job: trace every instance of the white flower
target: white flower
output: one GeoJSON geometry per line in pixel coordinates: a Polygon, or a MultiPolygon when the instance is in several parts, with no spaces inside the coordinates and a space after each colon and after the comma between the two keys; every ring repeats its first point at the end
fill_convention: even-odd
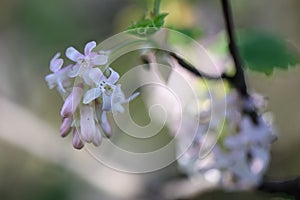
{"type": "Polygon", "coordinates": [[[124,112],[124,109],[122,104],[130,102],[132,100],[139,95],[139,93],[135,93],[128,98],[126,99],[124,94],[122,90],[121,89],[121,85],[119,84],[116,86],[115,86],[112,94],[108,95],[104,92],[102,95],[103,102],[101,110],[102,110],[102,113],[100,118],[101,126],[109,138],[111,130],[111,127],[107,118],[107,111],[112,111],[112,113],[119,113],[124,112]]]}
{"type": "Polygon", "coordinates": [[[138,96],[140,94],[137,92],[135,93],[128,98],[125,98],[125,96],[122,90],[121,91],[121,86],[119,83],[115,88],[112,95],[111,102],[111,109],[113,113],[120,113],[124,112],[124,109],[122,104],[130,102],[132,100],[138,96]]]}
{"type": "Polygon", "coordinates": [[[71,67],[71,65],[69,65],[65,67],[62,68],[63,63],[63,59],[59,58],[60,57],[60,53],[56,53],[54,57],[51,59],[50,64],[50,69],[53,73],[46,76],[45,79],[47,82],[50,89],[52,89],[55,87],[57,87],[57,89],[62,96],[65,95],[66,91],[66,87],[69,87],[71,84],[71,80],[69,76],[68,75],[70,71],[71,67]]]}
{"type": "MultiPolygon", "coordinates": [[[[251,118],[243,113],[243,109],[252,102],[251,106],[259,110],[263,110],[260,106],[265,106],[264,102],[256,103],[257,100],[250,97],[247,102],[239,97],[235,91],[231,91],[223,96],[216,98],[218,94],[211,93],[212,102],[209,107],[211,120],[206,121],[200,120],[198,137],[195,137],[190,147],[179,160],[180,167],[191,175],[202,173],[206,178],[206,174],[213,170],[220,172],[219,180],[213,180],[218,182],[220,187],[227,190],[243,190],[255,187],[260,183],[270,161],[270,155],[269,151],[270,145],[276,137],[273,133],[274,131],[271,123],[269,123],[262,117],[258,114],[258,124],[254,123],[251,118]],[[214,138],[216,132],[221,132],[222,134],[211,152],[205,158],[201,157],[200,153],[204,146],[208,143],[208,139],[214,138]],[[199,151],[199,157],[196,156],[199,151]],[[225,122],[225,126],[221,125],[225,122]]],[[[179,149],[188,139],[183,137],[179,137],[178,143],[179,149]]],[[[186,133],[187,138],[190,133],[186,133]]]]}
{"type": "Polygon", "coordinates": [[[83,101],[84,104],[89,104],[101,96],[102,98],[102,105],[96,101],[96,114],[100,122],[101,126],[108,137],[110,137],[111,127],[107,118],[107,112],[110,111],[114,113],[123,112],[124,110],[122,104],[127,103],[136,97],[138,93],[133,94],[133,95],[126,99],[120,84],[115,85],[119,78],[119,74],[112,69],[108,68],[110,70],[110,74],[108,78],[102,73],[100,69],[96,68],[90,70],[89,77],[95,87],[87,91],[84,96],[83,101]]]}
{"type": "Polygon", "coordinates": [[[114,69],[109,68],[110,72],[110,76],[108,78],[102,74],[102,73],[98,68],[94,68],[96,69],[91,70],[90,77],[94,83],[95,87],[87,91],[84,96],[83,102],[84,104],[88,104],[92,102],[94,100],[102,96],[102,110],[105,111],[112,111],[113,113],[122,112],[124,111],[122,104],[127,103],[135,98],[139,93],[134,93],[133,95],[126,99],[120,84],[116,85],[114,84],[118,81],[119,77],[119,74],[113,70],[114,69]]]}
{"type": "Polygon", "coordinates": [[[116,87],[115,84],[118,80],[119,78],[119,74],[112,69],[110,67],[109,69],[111,73],[109,77],[108,78],[102,73],[100,69],[96,68],[90,70],[89,77],[92,81],[95,86],[95,87],[87,91],[84,96],[83,102],[84,104],[88,104],[102,95],[103,105],[103,110],[110,110],[111,106],[110,97],[113,92],[114,88],[116,87]]]}
{"type": "Polygon", "coordinates": [[[251,118],[247,117],[243,117],[240,123],[240,127],[241,131],[237,134],[233,135],[227,137],[224,142],[225,146],[231,149],[234,149],[246,147],[246,149],[249,145],[254,144],[262,146],[268,146],[273,141],[275,136],[272,133],[272,129],[266,125],[266,123],[260,118],[259,117],[259,122],[258,124],[254,124],[251,119],[251,118]]]}
{"type": "Polygon", "coordinates": [[[67,48],[66,52],[66,56],[71,60],[75,62],[76,62],[69,74],[69,76],[73,78],[73,77],[80,76],[84,79],[87,84],[90,84],[88,76],[89,74],[89,70],[91,70],[94,66],[99,65],[103,65],[107,63],[108,57],[108,56],[100,52],[92,52],[92,51],[96,46],[96,42],[92,41],[88,43],[87,43],[84,49],[84,55],[79,52],[73,47],[71,47],[67,48]]]}
{"type": "Polygon", "coordinates": [[[58,53],[60,52],[56,53],[54,57],[51,59],[50,64],[50,69],[52,72],[56,72],[56,71],[60,70],[63,64],[63,59],[59,58],[60,57],[60,53],[58,53]]]}

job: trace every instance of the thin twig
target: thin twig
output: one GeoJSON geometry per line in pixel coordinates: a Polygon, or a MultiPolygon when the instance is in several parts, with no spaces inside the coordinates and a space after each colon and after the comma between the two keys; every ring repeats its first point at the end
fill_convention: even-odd
{"type": "MultiPolygon", "coordinates": [[[[228,47],[231,55],[235,64],[236,73],[235,74],[231,79],[228,79],[232,85],[236,88],[241,96],[244,100],[244,102],[248,102],[250,98],[250,96],[248,92],[244,73],[242,60],[237,46],[235,34],[234,29],[234,25],[232,13],[231,8],[229,1],[230,0],[222,0],[222,8],[224,16],[229,43],[228,47]]],[[[255,107],[252,107],[244,106],[243,110],[244,114],[248,115],[252,120],[254,124],[258,124],[258,116],[255,107]]]]}
{"type": "Polygon", "coordinates": [[[176,54],[172,52],[170,52],[169,55],[175,59],[177,59],[176,60],[180,66],[197,76],[201,78],[203,78],[211,80],[216,80],[227,79],[231,79],[226,74],[222,74],[219,76],[212,76],[199,71],[193,65],[186,61],[182,58],[176,54]]]}
{"type": "MultiPolygon", "coordinates": [[[[167,53],[178,62],[179,66],[180,66],[191,73],[198,77],[203,78],[210,80],[217,80],[228,79],[231,78],[226,75],[227,74],[222,74],[219,76],[212,76],[198,70],[191,64],[175,53],[165,50],[163,50],[159,49],[161,50],[155,50],[162,52],[167,53]]],[[[151,61],[145,56],[140,57],[145,64],[149,64],[151,61]]]]}
{"type": "Polygon", "coordinates": [[[282,193],[293,196],[295,199],[296,200],[300,200],[300,177],[297,177],[289,180],[279,181],[264,181],[257,189],[260,191],[271,193],[282,193]]]}
{"type": "Polygon", "coordinates": [[[242,96],[248,98],[249,96],[247,89],[247,87],[244,74],[242,61],[239,52],[236,42],[236,38],[235,36],[233,19],[230,4],[228,0],[222,0],[222,7],[226,26],[227,36],[228,34],[229,46],[229,50],[230,52],[236,67],[236,72],[234,76],[232,78],[231,83],[235,86],[242,96]]]}

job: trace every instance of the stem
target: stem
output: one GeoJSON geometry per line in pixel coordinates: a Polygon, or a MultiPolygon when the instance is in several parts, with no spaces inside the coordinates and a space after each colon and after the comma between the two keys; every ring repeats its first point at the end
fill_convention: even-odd
{"type": "Polygon", "coordinates": [[[234,30],[234,26],[231,8],[230,4],[228,0],[222,0],[222,7],[225,20],[226,28],[229,41],[229,50],[234,61],[236,68],[236,73],[232,79],[232,84],[237,88],[240,93],[242,97],[249,97],[245,80],[244,72],[243,70],[241,57],[240,55],[237,47],[235,34],[234,30]]]}
{"type": "MultiPolygon", "coordinates": [[[[235,64],[236,72],[234,76],[229,79],[228,79],[233,86],[237,89],[242,98],[244,98],[244,102],[247,102],[250,98],[250,96],[248,92],[244,74],[243,65],[241,57],[236,43],[236,39],[234,29],[234,25],[232,13],[230,4],[229,0],[222,0],[222,5],[223,13],[225,20],[227,35],[228,35],[229,45],[228,47],[231,55],[235,64]]],[[[251,107],[245,106],[243,112],[251,118],[254,124],[258,124],[258,116],[255,107],[251,107]]]]}
{"type": "Polygon", "coordinates": [[[283,181],[264,181],[258,188],[259,192],[260,191],[271,193],[282,193],[287,194],[293,196],[296,200],[300,200],[300,177],[297,177],[292,179],[283,181]]]}
{"type": "Polygon", "coordinates": [[[201,78],[205,78],[211,80],[221,80],[222,78],[226,79],[230,79],[229,78],[226,74],[222,74],[219,76],[211,76],[202,72],[201,72],[195,68],[195,67],[176,54],[172,52],[169,52],[169,55],[175,59],[178,63],[179,65],[193,74],[201,78]]]}
{"type": "Polygon", "coordinates": [[[159,14],[160,10],[160,6],[161,0],[155,0],[154,2],[153,15],[156,16],[159,14]]]}

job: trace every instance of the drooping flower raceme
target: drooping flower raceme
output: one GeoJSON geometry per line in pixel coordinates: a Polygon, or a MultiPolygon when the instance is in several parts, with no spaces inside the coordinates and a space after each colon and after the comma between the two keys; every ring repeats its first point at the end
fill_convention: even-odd
{"type": "MultiPolygon", "coordinates": [[[[224,189],[229,190],[240,190],[253,188],[259,184],[268,166],[270,158],[269,148],[271,143],[275,140],[274,129],[269,121],[265,120],[262,113],[258,115],[258,122],[256,123],[247,115],[243,113],[242,100],[238,95],[234,89],[224,97],[224,116],[220,115],[208,116],[212,121],[200,121],[197,134],[192,144],[179,160],[180,167],[189,174],[200,174],[204,175],[205,179],[212,182],[217,183],[224,189]],[[206,146],[210,139],[217,140],[212,149],[205,155],[201,152],[206,146]],[[221,126],[216,126],[217,123],[221,126]],[[219,137],[214,137],[219,134],[219,137]]],[[[179,146],[185,139],[181,137],[178,141],[179,146]]],[[[254,102],[256,107],[259,105],[254,102]]],[[[212,107],[217,105],[209,105],[212,107]]]]}
{"type": "Polygon", "coordinates": [[[96,46],[96,42],[92,41],[92,42],[87,43],[84,49],[84,54],[82,54],[73,47],[67,48],[65,56],[75,63],[64,67],[63,66],[63,60],[58,52],[51,60],[50,63],[50,69],[53,73],[46,76],[45,79],[47,82],[50,89],[56,87],[59,92],[65,100],[61,110],[62,123],[60,129],[60,133],[62,137],[67,136],[73,129],[73,146],[77,149],[81,149],[85,143],[92,143],[96,146],[100,145],[102,138],[102,133],[109,137],[111,133],[111,127],[107,116],[110,112],[114,113],[123,112],[124,110],[122,105],[128,102],[137,96],[137,93],[126,99],[122,90],[121,85],[117,83],[120,77],[118,73],[108,66],[108,59],[109,53],[102,51],[93,51],[96,46]],[[105,66],[103,71],[97,66],[105,66]]]}

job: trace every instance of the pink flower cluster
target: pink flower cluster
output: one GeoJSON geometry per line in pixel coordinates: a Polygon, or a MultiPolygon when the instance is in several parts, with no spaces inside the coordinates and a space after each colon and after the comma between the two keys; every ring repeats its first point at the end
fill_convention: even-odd
{"type": "Polygon", "coordinates": [[[73,129],[73,146],[77,149],[81,149],[85,143],[92,143],[96,146],[100,145],[104,133],[108,138],[111,134],[111,126],[107,117],[108,112],[118,113],[124,111],[123,104],[127,103],[137,96],[137,93],[126,99],[120,84],[117,83],[120,77],[118,73],[108,66],[109,53],[102,51],[93,51],[96,46],[96,42],[92,41],[86,44],[83,55],[73,47],[66,48],[66,57],[75,63],[63,67],[64,60],[60,56],[59,52],[50,60],[50,70],[53,72],[45,77],[50,89],[57,88],[58,91],[65,100],[60,113],[62,119],[62,123],[60,129],[60,133],[62,137],[67,136],[73,129]],[[98,67],[105,66],[103,71],[98,67]]]}

